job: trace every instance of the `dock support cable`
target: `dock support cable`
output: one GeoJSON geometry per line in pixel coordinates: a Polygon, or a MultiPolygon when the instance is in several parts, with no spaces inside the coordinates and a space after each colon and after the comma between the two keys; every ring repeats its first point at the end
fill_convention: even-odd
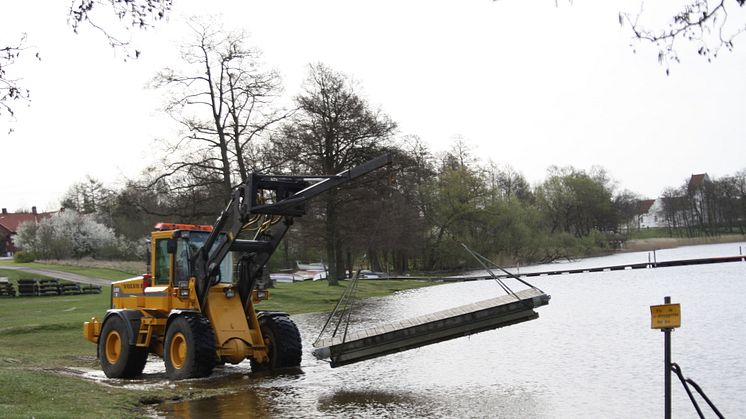
{"type": "Polygon", "coordinates": [[[544,293],[542,290],[522,279],[516,275],[508,271],[494,262],[474,251],[469,248],[463,243],[461,243],[465,250],[473,256],[477,261],[489,274],[507,293],[512,295],[518,299],[517,295],[506,285],[500,279],[486,264],[485,262],[489,263],[503,272],[508,276],[531,288],[544,293]]]}
{"type": "Polygon", "coordinates": [[[358,272],[347,287],[344,292],[340,297],[326,321],[314,343],[314,345],[319,342],[329,326],[336,317],[337,319],[334,329],[331,333],[331,337],[335,337],[339,331],[342,321],[346,319],[343,334],[343,342],[346,338],[349,325],[351,321],[351,315],[359,280],[359,272],[358,272]]]}
{"type": "Polygon", "coordinates": [[[677,375],[681,382],[700,418],[704,419],[705,417],[702,412],[702,411],[688,386],[691,385],[707,403],[715,414],[721,419],[725,418],[724,417],[700,387],[694,380],[684,377],[681,369],[679,365],[675,363],[671,363],[671,370],[677,375]]]}

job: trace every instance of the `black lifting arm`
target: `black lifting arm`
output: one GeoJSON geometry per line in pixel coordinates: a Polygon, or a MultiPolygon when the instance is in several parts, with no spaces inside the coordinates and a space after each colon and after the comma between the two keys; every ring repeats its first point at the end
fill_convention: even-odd
{"type": "Polygon", "coordinates": [[[242,252],[244,256],[252,258],[250,271],[239,279],[238,287],[242,300],[246,301],[257,276],[278,246],[292,222],[293,217],[305,215],[305,202],[314,197],[391,163],[391,154],[385,154],[332,176],[278,176],[253,174],[233,191],[231,199],[214,224],[213,229],[202,248],[192,257],[192,274],[196,279],[196,288],[201,308],[205,306],[208,288],[219,281],[218,274],[220,265],[230,251],[242,252]],[[252,223],[267,223],[264,228],[258,228],[253,239],[237,238],[252,223]],[[271,224],[278,223],[281,219],[283,223],[270,231],[267,227],[271,224]],[[315,183],[310,182],[321,179],[315,183]]]}

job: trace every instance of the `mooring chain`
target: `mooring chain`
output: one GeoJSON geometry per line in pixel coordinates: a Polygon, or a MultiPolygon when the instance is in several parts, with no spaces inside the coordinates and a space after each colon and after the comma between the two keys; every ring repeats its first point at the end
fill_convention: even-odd
{"type": "Polygon", "coordinates": [[[709,399],[699,385],[693,380],[689,378],[685,378],[679,365],[675,363],[671,363],[671,370],[677,375],[681,382],[700,418],[704,419],[704,416],[689,387],[690,384],[705,401],[719,418],[723,419],[724,417],[716,407],[713,402],[709,399]]]}

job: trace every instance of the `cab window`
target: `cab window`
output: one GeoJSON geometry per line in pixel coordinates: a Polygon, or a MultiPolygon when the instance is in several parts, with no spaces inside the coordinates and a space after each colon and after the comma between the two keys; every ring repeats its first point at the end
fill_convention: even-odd
{"type": "Polygon", "coordinates": [[[180,282],[189,280],[189,265],[191,251],[197,251],[190,248],[190,244],[188,240],[182,239],[177,240],[177,248],[174,260],[174,282],[175,286],[178,286],[180,282]]]}
{"type": "Polygon", "coordinates": [[[156,246],[155,275],[154,280],[156,285],[168,285],[169,283],[171,270],[169,253],[168,252],[168,239],[161,239],[156,241],[156,246]]]}

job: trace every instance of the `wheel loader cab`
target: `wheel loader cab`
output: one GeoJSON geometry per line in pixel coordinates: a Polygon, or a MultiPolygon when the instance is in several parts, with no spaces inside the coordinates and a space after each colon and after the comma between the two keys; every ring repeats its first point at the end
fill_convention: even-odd
{"type": "MultiPolygon", "coordinates": [[[[203,247],[210,233],[205,230],[177,230],[171,231],[153,232],[152,249],[153,282],[153,286],[167,286],[178,287],[184,282],[188,282],[190,277],[193,276],[191,261],[192,257],[203,247]]],[[[218,283],[233,283],[233,261],[232,254],[229,253],[222,261],[218,273],[218,283]]],[[[222,234],[218,240],[225,240],[222,234]]]]}
{"type": "MultiPolygon", "coordinates": [[[[203,226],[172,224],[157,224],[158,230],[152,233],[149,249],[149,259],[150,272],[140,277],[114,282],[112,286],[112,309],[141,309],[145,308],[166,311],[174,309],[198,309],[195,292],[189,290],[194,281],[189,281],[193,274],[190,259],[204,244],[210,233],[210,226],[203,226]],[[165,228],[178,228],[169,230],[165,228]]],[[[231,284],[233,280],[233,257],[229,253],[221,262],[216,283],[231,284]]]]}

